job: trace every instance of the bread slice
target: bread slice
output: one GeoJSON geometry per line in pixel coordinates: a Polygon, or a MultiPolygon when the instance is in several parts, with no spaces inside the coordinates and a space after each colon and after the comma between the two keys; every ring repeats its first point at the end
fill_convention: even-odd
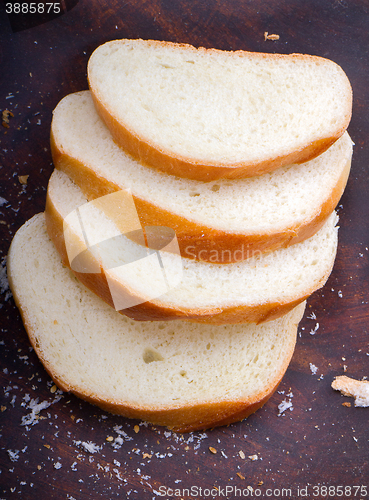
{"type": "Polygon", "coordinates": [[[89,200],[123,189],[131,190],[142,226],[169,226],[175,231],[182,256],[214,263],[226,263],[239,261],[252,256],[254,252],[270,250],[296,243],[311,236],[322,226],[337,204],[345,187],[350,169],[352,153],[352,143],[347,132],[327,151],[315,159],[300,165],[290,165],[260,176],[244,179],[211,181],[207,183],[172,176],[146,167],[134,160],[116,145],[106,127],[97,115],[89,91],[69,95],[62,99],[54,111],[51,129],[51,140],[54,165],[68,174],[89,200]]]}
{"type": "Polygon", "coordinates": [[[276,388],[287,368],[294,350],[298,323],[303,315],[305,303],[281,318],[263,325],[235,325],[219,326],[182,322],[172,323],[164,322],[144,323],[131,320],[119,314],[101,301],[76,280],[70,271],[62,265],[60,258],[47,234],[43,214],[38,214],[19,229],[12,242],[8,258],[8,276],[13,295],[21,314],[32,345],[45,368],[60,388],[111,412],[169,427],[181,432],[223,425],[245,418],[264,404],[276,388]]]}
{"type": "Polygon", "coordinates": [[[258,175],[288,164],[306,162],[324,151],[344,133],[351,118],[352,92],[349,81],[341,67],[329,60],[320,57],[298,54],[283,55],[256,53],[242,51],[230,52],[159,41],[122,39],[104,43],[93,52],[88,62],[88,81],[96,107],[118,144],[142,162],[159,170],[182,177],[204,181],[226,178],[237,178],[258,175]]]}
{"type": "MultiPolygon", "coordinates": [[[[178,259],[178,254],[164,251],[153,252],[143,259],[142,246],[125,236],[125,219],[122,223],[116,216],[108,217],[99,207],[101,198],[88,203],[78,187],[62,172],[55,170],[49,181],[46,206],[46,219],[48,232],[65,264],[73,268],[72,261],[78,253],[86,257],[87,269],[74,268],[75,275],[88,287],[113,307],[136,320],[152,320],[189,319],[217,324],[247,322],[258,323],[275,318],[292,309],[325,283],[333,267],[337,246],[337,215],[333,213],[319,232],[307,240],[284,249],[258,255],[238,263],[228,264],[205,263],[183,258],[178,259]],[[65,238],[67,233],[67,246],[75,248],[69,261],[65,238]],[[169,283],[167,287],[160,288],[164,272],[169,283]],[[94,254],[99,242],[105,242],[100,254],[94,254]],[[152,263],[157,254],[162,263],[162,267],[152,263]],[[105,251],[112,263],[106,264],[105,251]],[[109,241],[113,241],[111,247],[106,251],[106,241],[109,247],[109,241]],[[80,213],[73,218],[70,214],[76,214],[80,213]]],[[[125,214],[127,209],[124,205],[118,213],[125,214]]]]}

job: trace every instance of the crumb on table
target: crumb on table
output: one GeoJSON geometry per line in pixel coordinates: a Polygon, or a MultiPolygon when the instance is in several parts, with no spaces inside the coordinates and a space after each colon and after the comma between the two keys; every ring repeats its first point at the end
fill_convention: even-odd
{"type": "Polygon", "coordinates": [[[14,115],[10,110],[6,109],[2,111],[2,126],[6,128],[9,128],[9,117],[14,117],[14,115]]]}
{"type": "Polygon", "coordinates": [[[279,40],[280,36],[277,34],[269,34],[268,32],[264,32],[264,39],[265,41],[270,40],[274,41],[279,40]]]}
{"type": "Polygon", "coordinates": [[[356,380],[346,376],[342,375],[335,378],[331,385],[333,389],[340,391],[344,396],[355,397],[355,407],[369,407],[369,381],[363,380],[356,380]]]}
{"type": "Polygon", "coordinates": [[[22,175],[18,176],[18,178],[19,182],[23,185],[27,185],[28,180],[29,176],[30,175],[22,175]]]}

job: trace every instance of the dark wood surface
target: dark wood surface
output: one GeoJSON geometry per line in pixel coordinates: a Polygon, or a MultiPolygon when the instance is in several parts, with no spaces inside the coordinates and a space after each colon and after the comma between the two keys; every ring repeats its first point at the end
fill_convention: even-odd
{"type": "Polygon", "coordinates": [[[369,89],[369,2],[361,0],[271,0],[267,1],[233,0],[157,0],[97,1],[79,0],[73,8],[54,19],[8,18],[4,6],[0,6],[0,111],[10,110],[9,128],[0,127],[0,196],[6,200],[0,208],[1,260],[3,269],[12,236],[27,219],[44,208],[47,181],[52,171],[49,143],[49,130],[52,110],[64,95],[87,88],[86,66],[89,55],[100,44],[113,38],[149,38],[189,43],[199,46],[283,53],[300,52],[328,57],[341,65],[351,81],[354,94],[353,115],[349,131],[355,143],[352,172],[339,208],[340,222],[340,242],[335,268],[326,286],[310,298],[292,362],[278,390],[264,408],[243,422],[201,433],[180,435],[108,414],[69,395],[52,392],[52,383],[31,348],[9,290],[2,289],[0,308],[1,333],[0,344],[0,422],[0,499],[55,499],[125,498],[134,499],[175,498],[217,498],[215,488],[220,498],[247,497],[247,485],[255,489],[253,495],[265,498],[366,498],[365,491],[353,487],[369,484],[368,425],[369,409],[355,408],[352,400],[330,389],[333,377],[344,373],[358,379],[369,375],[368,315],[369,239],[369,174],[369,89]],[[32,402],[43,403],[43,408],[31,424],[32,402]],[[278,406],[284,400],[291,401],[293,408],[278,416],[278,406]],[[264,32],[279,34],[279,41],[264,40],[264,32]],[[323,486],[347,486],[341,497],[340,490],[325,490],[323,486]],[[18,176],[29,175],[27,186],[20,184],[18,176]],[[344,401],[351,401],[351,407],[343,406],[344,401]],[[318,368],[314,375],[310,364],[318,368]]]}

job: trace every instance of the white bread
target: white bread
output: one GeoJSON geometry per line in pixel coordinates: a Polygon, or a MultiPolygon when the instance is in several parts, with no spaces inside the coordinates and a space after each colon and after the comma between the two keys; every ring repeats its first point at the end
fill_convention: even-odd
{"type": "Polygon", "coordinates": [[[350,169],[352,153],[352,143],[347,131],[338,141],[319,157],[303,164],[283,167],[273,172],[247,179],[221,180],[206,183],[199,181],[179,178],[147,168],[133,159],[115,144],[109,132],[97,115],[89,92],[85,91],[65,96],[54,110],[51,131],[52,156],[55,167],[64,171],[78,185],[89,200],[123,189],[131,190],[142,226],[169,226],[174,229],[182,256],[215,263],[235,262],[249,257],[255,252],[270,250],[296,243],[312,235],[320,228],[336,206],[344,190],[350,169]]]}
{"type": "Polygon", "coordinates": [[[276,388],[286,370],[294,349],[298,324],[303,314],[305,303],[299,306],[284,317],[264,325],[229,325],[225,326],[203,325],[185,322],[170,323],[166,322],[144,323],[131,320],[117,313],[79,283],[68,269],[62,266],[60,258],[46,232],[43,214],[38,214],[19,229],[12,242],[8,258],[8,276],[13,295],[21,314],[32,345],[44,366],[55,382],[64,391],[68,391],[108,411],[170,427],[181,432],[223,425],[245,418],[264,404],[276,388]]]}
{"type": "MultiPolygon", "coordinates": [[[[325,284],[334,264],[337,246],[337,215],[333,212],[322,229],[309,239],[283,249],[261,254],[240,262],[231,264],[216,264],[200,262],[184,258],[180,259],[182,268],[178,270],[178,256],[168,252],[160,252],[167,276],[176,278],[178,273],[182,272],[181,282],[151,301],[148,295],[161,278],[162,269],[153,268],[150,261],[146,259],[137,260],[134,272],[128,265],[133,260],[132,256],[142,254],[142,246],[124,237],[120,239],[120,247],[112,249],[115,268],[107,268],[100,256],[95,256],[87,249],[89,261],[97,263],[93,268],[102,272],[96,273],[74,271],[76,276],[88,287],[114,308],[115,301],[110,292],[114,285],[114,296],[121,297],[121,302],[135,305],[124,308],[121,312],[137,320],[189,319],[217,324],[247,322],[258,323],[276,318],[291,309],[325,284]]],[[[83,206],[86,237],[78,224],[72,221],[68,227],[68,233],[76,248],[86,249],[86,242],[103,241],[122,232],[119,223],[107,216],[97,205],[98,200],[87,202],[81,191],[62,171],[54,170],[49,182],[45,212],[48,232],[65,264],[70,266],[64,238],[63,224],[68,215],[79,207],[83,206]]]]}
{"type": "Polygon", "coordinates": [[[329,60],[320,57],[298,54],[283,55],[256,53],[241,51],[232,52],[201,48],[197,49],[189,45],[147,40],[123,40],[109,41],[98,47],[91,55],[88,65],[88,82],[97,109],[119,145],[145,164],[177,176],[206,181],[222,178],[238,178],[261,174],[284,165],[308,161],[328,148],[346,130],[351,117],[352,103],[352,90],[348,79],[341,67],[329,60]]]}
{"type": "Polygon", "coordinates": [[[365,380],[358,380],[348,377],[344,375],[339,375],[341,376],[336,376],[331,385],[332,388],[341,392],[343,396],[354,397],[355,399],[355,407],[369,407],[369,381],[365,380]]]}

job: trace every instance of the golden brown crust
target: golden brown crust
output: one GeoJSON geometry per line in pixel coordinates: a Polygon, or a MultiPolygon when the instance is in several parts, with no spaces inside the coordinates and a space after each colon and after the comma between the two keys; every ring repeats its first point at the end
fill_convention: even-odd
{"type": "Polygon", "coordinates": [[[313,291],[312,290],[304,296],[282,302],[268,302],[261,304],[247,305],[243,305],[235,307],[214,308],[202,309],[178,307],[174,305],[165,305],[159,301],[146,302],[137,306],[122,311],[122,313],[138,321],[149,321],[153,320],[164,321],[180,319],[195,322],[218,325],[225,324],[250,323],[258,324],[276,319],[280,317],[288,312],[308,298],[313,291]]]}
{"type": "MultiPolygon", "coordinates": [[[[161,408],[157,410],[153,410],[148,408],[135,408],[131,406],[112,402],[110,403],[85,394],[72,391],[80,398],[109,412],[131,418],[147,421],[160,426],[165,426],[178,433],[184,433],[226,425],[243,420],[263,406],[271,396],[280,382],[280,379],[274,388],[267,390],[268,394],[259,400],[256,396],[250,401],[226,401],[206,403],[200,403],[195,405],[179,406],[178,408],[170,409],[161,408]]],[[[284,373],[280,376],[283,377],[284,373]]]]}
{"type": "MultiPolygon", "coordinates": [[[[347,101],[342,103],[342,124],[333,135],[316,139],[293,151],[287,151],[279,156],[272,156],[261,161],[232,163],[219,162],[210,164],[203,164],[192,159],[176,155],[153,144],[129,129],[129,127],[115,118],[113,113],[103,103],[101,98],[91,82],[88,70],[88,79],[91,95],[98,113],[110,131],[117,144],[146,166],[180,177],[202,181],[210,181],[224,178],[235,179],[264,174],[285,165],[306,162],[318,156],[325,151],[337,140],[343,135],[351,119],[352,107],[352,88],[347,78],[347,101]]],[[[240,51],[230,52],[236,57],[245,57],[281,59],[288,58],[313,60],[318,64],[328,60],[321,57],[302,54],[274,54],[240,51]]],[[[206,49],[202,47],[197,49],[193,45],[147,40],[143,42],[155,46],[178,46],[194,53],[198,51],[210,54],[222,53],[217,49],[206,49]]]]}
{"type": "MultiPolygon", "coordinates": [[[[323,225],[336,206],[345,188],[350,170],[351,161],[349,159],[329,197],[318,206],[314,215],[303,223],[280,231],[260,233],[234,233],[216,229],[202,224],[198,224],[184,217],[168,211],[141,198],[133,196],[139,218],[142,226],[162,226],[171,227],[175,231],[182,257],[214,263],[224,264],[240,261],[262,252],[271,251],[300,242],[316,233],[323,225]]],[[[60,150],[52,134],[51,135],[51,150],[55,167],[66,173],[80,188],[89,201],[121,189],[118,185],[99,176],[91,168],[60,150]]]]}

